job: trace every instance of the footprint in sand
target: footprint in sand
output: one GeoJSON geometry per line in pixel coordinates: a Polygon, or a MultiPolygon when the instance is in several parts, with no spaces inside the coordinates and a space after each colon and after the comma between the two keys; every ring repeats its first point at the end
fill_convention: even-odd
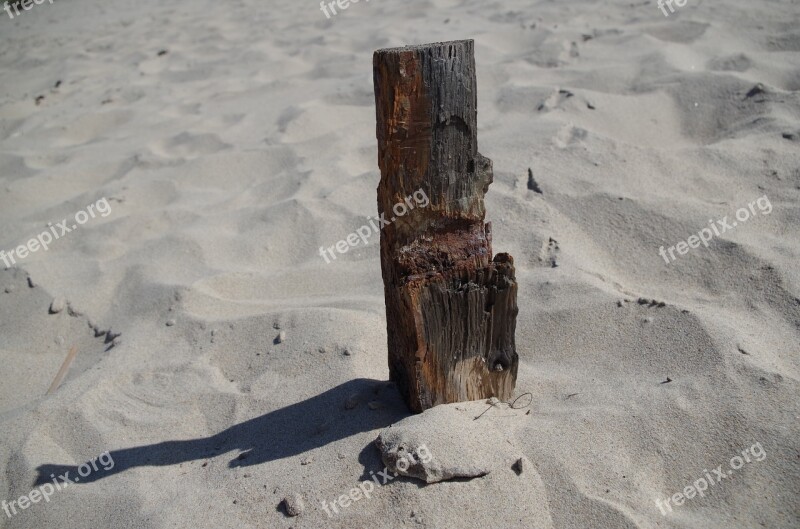
{"type": "Polygon", "coordinates": [[[557,241],[550,237],[549,240],[543,244],[542,248],[539,255],[539,261],[550,268],[554,268],[558,267],[557,259],[560,252],[560,249],[557,241]]]}
{"type": "Polygon", "coordinates": [[[659,40],[670,42],[689,44],[693,42],[703,35],[710,24],[687,21],[675,21],[674,24],[656,26],[646,30],[646,33],[659,40]]]}
{"type": "Polygon", "coordinates": [[[230,147],[231,146],[221,141],[217,135],[212,133],[198,134],[193,134],[184,132],[165,140],[160,140],[151,144],[150,147],[155,154],[165,158],[175,158],[192,159],[205,155],[215,153],[230,147]]]}
{"type": "Polygon", "coordinates": [[[708,61],[707,68],[712,71],[730,71],[743,72],[749,69],[752,63],[750,59],[744,54],[738,54],[725,56],[715,57],[708,61]]]}
{"type": "Polygon", "coordinates": [[[569,125],[567,125],[560,130],[554,139],[554,143],[560,148],[566,148],[576,143],[584,141],[588,136],[588,131],[582,128],[569,125]]]}

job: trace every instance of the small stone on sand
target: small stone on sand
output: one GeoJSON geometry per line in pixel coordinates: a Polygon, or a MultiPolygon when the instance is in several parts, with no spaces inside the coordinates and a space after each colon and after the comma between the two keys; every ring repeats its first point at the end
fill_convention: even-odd
{"type": "Polygon", "coordinates": [[[176,320],[174,319],[170,319],[166,321],[166,326],[173,326],[176,324],[176,320]]]}
{"type": "Polygon", "coordinates": [[[528,467],[529,463],[525,459],[521,457],[512,465],[512,469],[517,475],[521,475],[528,467]]]}
{"type": "MultiPolygon", "coordinates": [[[[390,472],[432,483],[458,478],[474,478],[488,475],[493,467],[498,468],[519,457],[519,453],[501,430],[494,428],[491,424],[473,420],[470,414],[459,413],[452,405],[441,405],[404,419],[381,431],[375,443],[381,453],[382,461],[390,472]],[[399,465],[401,459],[406,460],[399,465]]],[[[470,411],[479,412],[483,405],[472,406],[470,411]]]]}
{"type": "Polygon", "coordinates": [[[304,503],[301,495],[294,493],[295,494],[290,494],[283,498],[281,503],[285,511],[288,516],[293,517],[297,516],[303,512],[304,508],[304,503]]]}
{"type": "Polygon", "coordinates": [[[52,302],[49,310],[51,314],[56,314],[62,312],[66,308],[67,302],[64,297],[56,297],[52,302]]]}

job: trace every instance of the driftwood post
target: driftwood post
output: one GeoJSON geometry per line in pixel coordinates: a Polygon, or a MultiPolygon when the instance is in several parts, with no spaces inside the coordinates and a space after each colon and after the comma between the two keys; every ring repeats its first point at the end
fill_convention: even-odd
{"type": "Polygon", "coordinates": [[[518,366],[514,335],[517,311],[517,287],[512,257],[501,252],[492,261],[491,224],[485,223],[484,195],[493,179],[492,162],[478,153],[476,81],[473,40],[465,40],[379,50],[374,53],[373,66],[377,121],[377,133],[381,179],[377,190],[379,214],[394,220],[381,231],[381,263],[385,290],[390,378],[397,384],[411,410],[419,412],[439,404],[479,399],[494,396],[507,401],[513,394],[518,366]],[[421,188],[429,198],[430,204],[398,217],[392,208],[421,188]]]}

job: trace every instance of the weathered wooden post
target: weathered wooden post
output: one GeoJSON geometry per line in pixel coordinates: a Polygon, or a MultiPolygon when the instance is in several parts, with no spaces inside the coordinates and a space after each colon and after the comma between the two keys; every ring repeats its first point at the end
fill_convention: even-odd
{"type": "Polygon", "coordinates": [[[378,211],[393,221],[381,231],[381,263],[385,290],[390,378],[396,382],[410,408],[417,412],[441,404],[496,396],[505,401],[513,395],[518,366],[514,335],[517,311],[517,288],[512,257],[501,252],[492,261],[491,224],[485,224],[484,195],[493,179],[492,162],[477,151],[477,96],[473,40],[465,40],[379,50],[374,53],[373,62],[379,158],[381,178],[378,188],[378,211]],[[421,188],[431,200],[428,206],[397,217],[392,208],[421,188]]]}

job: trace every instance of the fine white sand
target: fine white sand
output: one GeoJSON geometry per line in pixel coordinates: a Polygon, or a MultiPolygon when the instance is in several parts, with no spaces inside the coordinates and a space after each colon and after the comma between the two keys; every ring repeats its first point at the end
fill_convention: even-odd
{"type": "Polygon", "coordinates": [[[315,0],[169,1],[57,0],[34,6],[12,20],[0,11],[0,250],[10,250],[105,197],[112,213],[98,216],[0,273],[0,501],[16,501],[51,479],[109,450],[115,467],[97,472],[10,517],[0,511],[0,527],[21,528],[557,528],[795,528],[800,527],[800,10],[796,1],[690,0],[667,19],[653,1],[363,0],[327,20],[315,0]],[[317,251],[344,238],[376,213],[377,160],[371,53],[378,48],[464,38],[476,39],[480,152],[494,161],[495,179],[486,198],[495,249],[515,256],[519,289],[517,394],[532,393],[531,407],[513,411],[501,404],[473,422],[486,403],[453,404],[433,417],[411,418],[388,378],[383,290],[376,237],[327,265],[317,251]],[[391,424],[408,431],[441,462],[491,470],[487,475],[428,484],[398,476],[329,518],[322,508],[385,467],[374,441],[391,424]],[[668,264],[658,253],[765,195],[772,207],[668,264]],[[663,516],[656,505],[758,442],[766,454],[663,516]],[[58,391],[44,396],[73,344],[79,351],[58,391]],[[290,518],[280,504],[285,496],[302,513],[290,518]],[[64,310],[49,314],[54,298],[64,298],[64,310]],[[529,190],[529,168],[541,192],[529,190]]]}

